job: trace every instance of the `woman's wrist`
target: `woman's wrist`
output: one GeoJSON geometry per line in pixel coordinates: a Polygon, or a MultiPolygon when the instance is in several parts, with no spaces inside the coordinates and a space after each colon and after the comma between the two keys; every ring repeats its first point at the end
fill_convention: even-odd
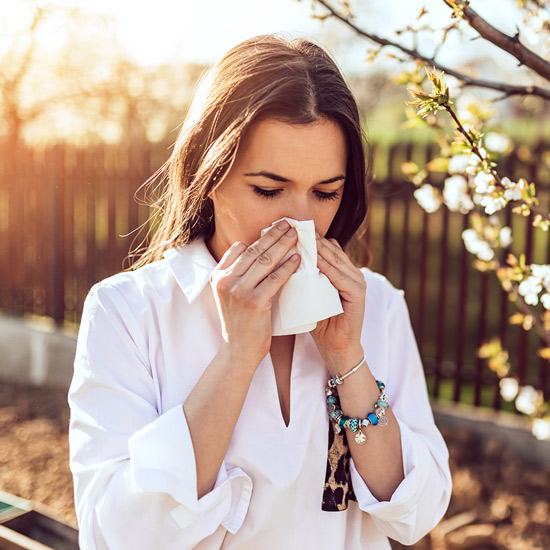
{"type": "Polygon", "coordinates": [[[365,355],[364,351],[361,345],[359,344],[340,350],[320,350],[320,352],[326,367],[331,375],[335,376],[336,374],[343,375],[348,372],[361,362],[365,355]]]}
{"type": "Polygon", "coordinates": [[[236,349],[228,343],[224,342],[218,351],[217,358],[221,363],[229,367],[233,377],[234,376],[240,374],[253,375],[261,360],[243,352],[243,348],[236,349]]]}

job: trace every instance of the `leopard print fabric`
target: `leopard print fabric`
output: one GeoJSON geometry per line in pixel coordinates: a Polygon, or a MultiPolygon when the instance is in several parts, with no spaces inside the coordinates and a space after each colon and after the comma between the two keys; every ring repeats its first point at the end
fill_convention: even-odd
{"type": "Polygon", "coordinates": [[[349,461],[351,457],[346,435],[346,430],[342,430],[339,434],[335,433],[332,422],[329,422],[328,449],[327,464],[323,494],[322,511],[339,511],[346,510],[348,505],[349,500],[356,500],[351,482],[349,461]]]}

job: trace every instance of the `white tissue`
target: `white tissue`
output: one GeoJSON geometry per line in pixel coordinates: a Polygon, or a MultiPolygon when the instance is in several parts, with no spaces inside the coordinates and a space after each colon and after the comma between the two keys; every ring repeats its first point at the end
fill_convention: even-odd
{"type": "MultiPolygon", "coordinates": [[[[313,220],[299,221],[288,218],[283,218],[297,231],[298,239],[297,245],[284,257],[283,262],[294,253],[298,253],[301,257],[301,263],[297,270],[272,300],[272,335],[277,336],[304,333],[315,329],[318,322],[344,312],[341,303],[338,291],[324,274],[320,273],[317,267],[317,249],[314,224],[313,220]]],[[[277,220],[268,228],[262,229],[262,235],[272,227],[282,220],[277,220]]]]}

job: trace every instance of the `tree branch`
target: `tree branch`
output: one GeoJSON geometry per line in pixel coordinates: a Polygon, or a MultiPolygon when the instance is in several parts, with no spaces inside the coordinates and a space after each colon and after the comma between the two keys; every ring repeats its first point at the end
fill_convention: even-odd
{"type": "Polygon", "coordinates": [[[512,37],[498,30],[486,21],[469,6],[463,7],[463,17],[469,24],[473,28],[486,40],[492,43],[502,50],[507,52],[516,58],[523,65],[528,67],[548,81],[550,81],[550,63],[523,45],[519,39],[519,33],[512,37]]]}
{"type": "Polygon", "coordinates": [[[314,0],[318,3],[324,6],[330,13],[330,15],[341,21],[352,29],[359,35],[381,45],[382,47],[389,46],[395,47],[407,55],[412,59],[418,60],[462,81],[464,85],[485,88],[503,92],[506,97],[517,95],[527,95],[540,97],[550,102],[550,90],[534,86],[516,86],[480,79],[476,79],[445,66],[438,63],[434,57],[428,57],[421,54],[416,50],[407,48],[400,44],[365,31],[357,26],[347,17],[339,13],[325,0],[314,0]]]}

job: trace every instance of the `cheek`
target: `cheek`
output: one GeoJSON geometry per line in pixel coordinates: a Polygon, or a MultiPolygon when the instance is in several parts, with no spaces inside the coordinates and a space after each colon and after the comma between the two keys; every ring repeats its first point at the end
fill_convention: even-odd
{"type": "Polygon", "coordinates": [[[261,231],[266,228],[270,227],[272,223],[281,217],[272,217],[256,208],[256,210],[248,210],[244,212],[239,224],[240,240],[249,246],[261,237],[261,231]]]}
{"type": "Polygon", "coordinates": [[[341,203],[341,199],[340,201],[334,201],[335,204],[323,205],[318,211],[314,218],[316,230],[323,238],[328,231],[335,217],[341,203]]]}

